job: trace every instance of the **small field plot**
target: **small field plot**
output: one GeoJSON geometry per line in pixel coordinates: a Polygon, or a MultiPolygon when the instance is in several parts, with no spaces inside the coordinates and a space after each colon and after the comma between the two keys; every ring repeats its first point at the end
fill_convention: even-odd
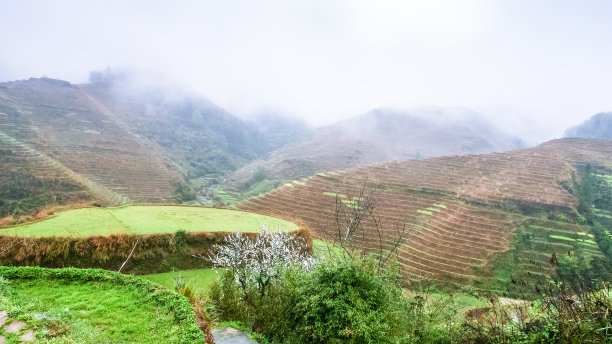
{"type": "Polygon", "coordinates": [[[1,281],[0,294],[0,305],[6,319],[4,327],[0,327],[0,333],[8,343],[22,342],[24,336],[41,343],[202,343],[204,337],[197,324],[193,311],[186,298],[139,278],[98,270],[21,268],[9,268],[3,267],[0,271],[1,281]]]}
{"type": "Polygon", "coordinates": [[[43,221],[0,230],[0,235],[6,235],[30,237],[71,236],[86,236],[118,234],[137,234],[170,233],[182,230],[189,232],[204,232],[227,231],[258,232],[263,224],[272,229],[296,230],[298,226],[290,222],[264,215],[234,210],[198,207],[170,206],[128,206],[113,208],[88,208],[71,210],[58,213],[53,217],[43,221]]]}

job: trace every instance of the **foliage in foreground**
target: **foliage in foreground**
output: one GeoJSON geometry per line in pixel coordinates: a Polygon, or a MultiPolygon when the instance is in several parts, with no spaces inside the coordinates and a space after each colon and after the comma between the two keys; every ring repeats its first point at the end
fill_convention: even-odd
{"type": "Polygon", "coordinates": [[[193,310],[187,299],[172,291],[136,277],[97,269],[48,269],[33,267],[0,267],[1,288],[0,305],[8,311],[11,318],[25,321],[37,334],[37,339],[42,342],[63,343],[110,343],[133,342],[150,343],[163,341],[177,343],[202,343],[205,337],[196,323],[193,310]]]}
{"type": "Polygon", "coordinates": [[[298,268],[288,269],[270,285],[267,294],[262,296],[255,285],[250,285],[245,289],[236,283],[232,270],[225,271],[218,282],[212,286],[211,295],[214,312],[221,321],[235,320],[243,322],[275,343],[402,343],[410,338],[408,331],[410,327],[408,310],[411,306],[402,295],[402,288],[389,276],[382,276],[376,273],[379,269],[375,261],[370,259],[323,262],[315,266],[313,270],[306,270],[298,268]]]}
{"type": "Polygon", "coordinates": [[[315,264],[315,260],[308,254],[311,247],[304,237],[298,237],[296,233],[290,233],[282,231],[270,231],[266,226],[262,226],[260,232],[253,238],[239,232],[235,232],[225,237],[224,244],[215,244],[209,257],[199,256],[200,258],[209,259],[217,267],[230,269],[236,282],[244,292],[254,285],[258,291],[261,297],[265,296],[267,290],[275,279],[281,278],[285,269],[298,266],[309,270],[315,264]]]}

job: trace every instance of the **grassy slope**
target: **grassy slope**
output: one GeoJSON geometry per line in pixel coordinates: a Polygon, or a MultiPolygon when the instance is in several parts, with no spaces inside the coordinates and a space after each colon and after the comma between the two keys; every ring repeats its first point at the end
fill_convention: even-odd
{"type": "Polygon", "coordinates": [[[168,233],[183,230],[190,232],[236,231],[257,232],[263,224],[275,230],[281,228],[288,230],[298,229],[294,223],[262,215],[232,210],[197,207],[163,206],[130,206],[115,208],[88,208],[71,210],[59,213],[52,218],[39,222],[0,230],[0,234],[30,237],[63,236],[81,236],[106,235],[122,233],[133,234],[168,233]]]}
{"type": "MultiPolygon", "coordinates": [[[[0,308],[8,311],[9,319],[18,319],[26,324],[21,333],[32,329],[36,334],[37,341],[45,343],[192,343],[201,342],[193,314],[187,300],[169,291],[154,289],[154,285],[136,278],[98,270],[60,269],[2,268],[8,279],[3,279],[0,288],[0,308]],[[179,298],[182,307],[177,307],[176,303],[179,298]]],[[[16,342],[18,334],[3,333],[9,342],[16,342]]]]}
{"type": "Polygon", "coordinates": [[[202,296],[209,293],[210,287],[217,279],[217,272],[213,269],[196,269],[192,270],[182,270],[164,273],[145,275],[139,276],[148,280],[162,285],[172,290],[174,289],[174,279],[181,275],[187,286],[192,288],[197,295],[202,296]]]}
{"type": "Polygon", "coordinates": [[[68,283],[61,281],[21,280],[11,284],[16,297],[27,300],[28,305],[34,305],[32,309],[38,313],[49,314],[57,314],[69,321],[70,325],[75,331],[65,339],[70,338],[79,342],[90,340],[100,342],[146,342],[155,343],[175,339],[174,333],[181,329],[174,322],[174,315],[163,312],[153,305],[148,303],[142,295],[135,291],[101,282],[90,282],[86,284],[76,283],[68,283]]]}

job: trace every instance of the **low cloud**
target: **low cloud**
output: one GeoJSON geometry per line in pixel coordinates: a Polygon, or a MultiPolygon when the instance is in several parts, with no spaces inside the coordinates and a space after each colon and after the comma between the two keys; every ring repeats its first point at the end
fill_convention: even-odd
{"type": "Polygon", "coordinates": [[[534,141],[560,137],[565,129],[596,113],[612,110],[612,69],[608,67],[612,54],[609,38],[612,33],[612,23],[605,17],[612,9],[610,2],[530,1],[328,1],[183,1],[179,2],[141,1],[25,1],[0,3],[0,40],[4,43],[0,60],[0,80],[23,79],[45,75],[77,83],[86,81],[90,70],[128,66],[157,71],[196,91],[231,112],[243,117],[272,108],[319,125],[360,114],[378,107],[410,108],[420,105],[462,107],[475,110],[502,126],[513,126],[534,141]]]}

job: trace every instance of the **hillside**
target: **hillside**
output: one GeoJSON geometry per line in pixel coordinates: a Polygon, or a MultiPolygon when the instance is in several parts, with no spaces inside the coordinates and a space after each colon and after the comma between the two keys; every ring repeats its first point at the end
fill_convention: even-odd
{"type": "Polygon", "coordinates": [[[60,269],[47,269],[36,267],[14,267],[0,266],[0,320],[0,341],[8,343],[153,343],[167,342],[178,343],[203,343],[205,338],[198,325],[197,318],[187,299],[172,291],[150,282],[133,276],[103,270],[66,268],[60,269]]]}
{"type": "Polygon", "coordinates": [[[389,250],[397,238],[398,229],[407,226],[410,232],[398,250],[402,273],[408,278],[445,280],[449,277],[456,279],[468,279],[485,288],[505,289],[519,274],[545,276],[554,269],[548,263],[551,253],[572,250],[570,243],[582,246],[594,256],[604,257],[596,243],[586,237],[588,229],[571,224],[579,216],[576,211],[579,201],[574,194],[575,184],[586,164],[591,164],[599,176],[612,175],[612,141],[580,139],[564,139],[551,141],[534,148],[498,153],[432,158],[421,160],[405,160],[321,174],[288,184],[262,197],[246,201],[240,208],[305,223],[315,230],[317,237],[325,239],[335,238],[342,229],[342,221],[338,222],[336,210],[339,204],[342,211],[358,205],[363,195],[359,190],[365,182],[367,189],[374,189],[374,195],[380,203],[376,210],[378,221],[371,217],[365,221],[366,234],[356,239],[359,247],[376,252],[389,250]],[[380,241],[376,230],[377,225],[384,230],[380,241]],[[508,259],[519,259],[513,263],[507,263],[508,259]],[[517,235],[518,227],[523,235],[517,235]]]}
{"type": "Polygon", "coordinates": [[[600,113],[593,116],[579,125],[569,128],[565,133],[565,137],[578,137],[587,138],[608,139],[608,140],[612,139],[612,111],[607,113],[600,113]]]}
{"type": "Polygon", "coordinates": [[[269,150],[268,143],[255,125],[241,120],[202,97],[181,89],[157,83],[146,83],[129,73],[118,73],[100,81],[80,86],[82,90],[92,97],[94,101],[100,103],[134,135],[147,144],[166,159],[172,162],[188,180],[206,176],[215,177],[231,171],[260,156],[269,150]]]}
{"type": "Polygon", "coordinates": [[[169,203],[194,200],[193,191],[217,182],[217,178],[260,156],[271,149],[255,125],[242,121],[201,97],[157,84],[146,86],[130,78],[130,74],[120,74],[96,79],[95,83],[75,85],[59,80],[44,78],[0,83],[0,199],[0,217],[26,214],[49,205],[94,202],[104,205],[117,205],[127,203],[169,203]]]}
{"type": "MultiPolygon", "coordinates": [[[[18,174],[25,174],[34,178],[43,180],[56,173],[60,179],[69,180],[70,189],[85,189],[90,196],[81,198],[98,200],[106,204],[120,204],[128,200],[136,202],[167,202],[173,200],[173,184],[181,179],[159,156],[145,146],[100,105],[92,101],[90,96],[76,86],[64,81],[43,78],[4,83],[0,85],[0,129],[2,149],[11,152],[13,166],[32,164],[38,167],[31,170],[15,168],[18,174]]],[[[63,198],[60,203],[71,201],[63,198]]]]}
{"type": "Polygon", "coordinates": [[[243,167],[231,175],[228,181],[229,189],[236,191],[248,181],[259,167],[264,169],[269,179],[285,181],[309,176],[321,172],[339,170],[387,161],[407,159],[419,159],[437,156],[484,153],[519,148],[520,141],[497,129],[476,113],[460,109],[432,108],[418,108],[407,112],[401,112],[385,109],[378,109],[307,133],[297,141],[272,152],[265,160],[257,160],[243,167]]]}
{"type": "Polygon", "coordinates": [[[311,130],[301,122],[270,113],[261,113],[250,122],[241,120],[202,97],[155,79],[125,71],[117,72],[106,71],[94,74],[91,83],[79,85],[47,78],[0,83],[0,157],[2,165],[0,216],[26,214],[47,205],[95,202],[105,205],[116,205],[126,203],[166,203],[190,201],[198,200],[206,204],[229,203],[270,190],[282,181],[295,179],[326,171],[342,169],[401,159],[509,150],[519,142],[500,132],[476,114],[465,110],[430,108],[415,109],[410,112],[397,112],[381,109],[322,128],[311,130]]]}

